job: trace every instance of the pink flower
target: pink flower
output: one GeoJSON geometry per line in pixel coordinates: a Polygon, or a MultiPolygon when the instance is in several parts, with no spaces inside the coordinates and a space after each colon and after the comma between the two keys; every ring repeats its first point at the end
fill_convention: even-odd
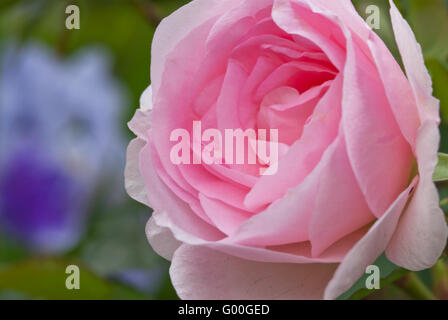
{"type": "Polygon", "coordinates": [[[423,61],[421,50],[409,26],[391,1],[391,15],[396,39],[406,71],[407,77],[379,37],[373,32],[356,12],[350,1],[302,0],[195,0],[165,19],[158,28],[153,41],[151,74],[152,86],[142,95],[141,108],[130,123],[130,127],[138,137],[129,144],[125,186],[133,198],[152,207],[155,211],[146,228],[150,244],[159,254],[172,261],[170,272],[173,284],[182,299],[334,299],[351,287],[383,251],[393,263],[411,270],[426,269],[436,262],[446,243],[447,229],[432,176],[436,164],[439,139],[438,101],[433,97],[431,80],[423,61]],[[228,129],[278,129],[279,168],[274,175],[259,175],[260,164],[173,164],[169,154],[176,143],[170,140],[170,133],[177,129],[192,130],[193,121],[201,121],[203,128],[228,129]]]}

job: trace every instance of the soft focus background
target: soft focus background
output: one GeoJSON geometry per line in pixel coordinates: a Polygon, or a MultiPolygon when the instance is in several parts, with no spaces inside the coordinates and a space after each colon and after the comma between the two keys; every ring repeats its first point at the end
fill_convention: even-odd
{"type": "MultiPolygon", "coordinates": [[[[126,147],[132,136],[126,126],[139,104],[140,95],[150,82],[150,47],[154,31],[161,19],[189,1],[183,0],[83,0],[78,1],[48,0],[0,0],[0,299],[177,299],[168,277],[169,264],[156,254],[147,243],[144,228],[152,211],[127,197],[124,190],[123,175],[126,147]],[[66,267],[72,264],[79,266],[81,271],[81,291],[65,289],[66,267]],[[79,31],[65,29],[66,7],[71,4],[79,5],[81,22],[79,31]]],[[[401,0],[395,2],[411,25],[423,47],[427,65],[433,77],[435,94],[441,100],[442,126],[442,152],[448,152],[448,0],[401,0]]],[[[386,268],[383,290],[371,294],[366,298],[409,299],[395,280],[402,278],[406,271],[397,269],[382,257],[378,262],[386,268]]],[[[397,57],[386,0],[355,0],[362,17],[367,18],[366,7],[373,4],[381,8],[381,29],[377,31],[397,57]]],[[[418,276],[428,287],[448,286],[448,272],[441,263],[436,270],[421,272],[418,276]]],[[[439,185],[442,199],[448,196],[448,186],[439,185]]],[[[365,297],[366,293],[357,291],[357,297],[365,297]]],[[[354,288],[347,298],[359,288],[354,288]]]]}

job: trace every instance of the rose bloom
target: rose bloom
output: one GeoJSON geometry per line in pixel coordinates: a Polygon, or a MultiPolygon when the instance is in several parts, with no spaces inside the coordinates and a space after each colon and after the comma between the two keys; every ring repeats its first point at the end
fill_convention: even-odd
{"type": "Polygon", "coordinates": [[[431,79],[424,64],[421,50],[409,26],[391,1],[391,16],[396,39],[406,72],[406,76],[383,42],[357,13],[350,1],[304,0],[195,0],[162,21],[155,35],[152,48],[151,85],[142,96],[141,106],[129,126],[138,137],[129,144],[125,186],[132,197],[152,207],[155,211],[146,228],[150,244],[159,254],[171,261],[170,275],[179,298],[188,299],[335,299],[351,287],[384,251],[393,263],[410,270],[421,270],[432,266],[441,254],[446,243],[447,229],[432,176],[436,164],[439,141],[438,101],[433,97],[431,79]],[[170,132],[180,128],[192,131],[192,122],[201,120],[203,129],[278,129],[280,154],[276,175],[259,175],[259,165],[200,164],[174,165],[170,159],[170,150],[177,143],[170,141],[170,132]]]}

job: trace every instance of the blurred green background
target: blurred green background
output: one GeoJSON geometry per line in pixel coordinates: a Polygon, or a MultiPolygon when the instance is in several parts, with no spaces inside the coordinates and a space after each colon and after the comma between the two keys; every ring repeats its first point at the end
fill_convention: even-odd
{"type": "MultiPolygon", "coordinates": [[[[108,191],[100,185],[95,191],[89,206],[85,229],[78,244],[66,252],[56,254],[40,253],[29,249],[16,239],[0,232],[0,299],[30,298],[35,299],[177,299],[169,280],[168,271],[169,264],[152,251],[145,237],[144,226],[151,213],[149,209],[124,196],[111,206],[108,200],[108,191]],[[65,267],[71,264],[79,265],[81,272],[81,290],[65,290],[65,267]]],[[[183,0],[83,0],[76,1],[49,0],[1,0],[0,5],[0,46],[12,40],[23,45],[31,42],[43,44],[58,56],[64,59],[86,47],[99,46],[110,55],[112,76],[123,86],[127,98],[120,110],[120,120],[117,127],[127,142],[133,138],[126,125],[139,105],[140,95],[150,82],[150,47],[155,28],[161,19],[189,1],[183,0]],[[66,8],[71,3],[80,7],[81,27],[78,31],[65,29],[66,8]]],[[[448,153],[448,0],[401,0],[395,2],[411,25],[423,48],[427,65],[433,78],[435,94],[441,101],[442,123],[441,127],[442,137],[441,151],[448,153]]],[[[381,11],[381,28],[378,32],[394,54],[399,59],[390,24],[388,0],[355,0],[355,4],[362,17],[367,18],[366,7],[372,4],[379,6],[381,11]]],[[[410,298],[394,286],[389,287],[374,294],[371,298],[405,299],[410,298]]],[[[433,281],[430,271],[419,274],[429,286],[433,281]]],[[[448,196],[448,187],[440,185],[442,196],[448,196]]]]}

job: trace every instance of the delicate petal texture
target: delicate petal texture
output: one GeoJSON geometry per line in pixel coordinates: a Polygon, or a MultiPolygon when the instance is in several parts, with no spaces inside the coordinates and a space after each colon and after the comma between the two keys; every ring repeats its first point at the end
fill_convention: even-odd
{"type": "Polygon", "coordinates": [[[385,249],[394,232],[401,214],[418,179],[414,179],[413,183],[404,191],[400,195],[383,216],[373,225],[365,236],[352,248],[339,266],[335,274],[325,291],[325,299],[335,299],[346,291],[365,273],[366,267],[372,264],[381,254],[385,249]]]}
{"type": "Polygon", "coordinates": [[[349,158],[355,174],[368,204],[375,216],[380,217],[406,186],[409,180],[413,159],[410,146],[404,139],[388,104],[384,89],[378,80],[379,76],[374,68],[366,59],[361,50],[351,38],[347,50],[347,60],[344,75],[343,108],[343,125],[349,158]],[[393,167],[393,163],[401,165],[393,167]]]}
{"type": "Polygon", "coordinates": [[[403,18],[392,0],[390,0],[391,9],[390,14],[391,14],[392,24],[397,44],[400,51],[404,66],[410,83],[414,91],[414,94],[419,107],[420,115],[421,113],[422,122],[427,118],[437,121],[439,120],[439,108],[438,101],[432,95],[432,81],[429,73],[424,64],[424,59],[421,47],[418,43],[412,30],[407,22],[403,18]]]}
{"type": "Polygon", "coordinates": [[[337,77],[332,83],[331,87],[315,107],[315,111],[305,126],[304,131],[301,138],[293,144],[286,155],[280,159],[278,171],[275,175],[261,177],[248,194],[245,200],[245,204],[250,208],[256,208],[280,198],[290,189],[301,183],[308,173],[316,166],[325,150],[337,136],[341,114],[342,86],[343,77],[337,77]],[[270,186],[276,185],[274,189],[270,186]]]}
{"type": "Polygon", "coordinates": [[[166,211],[170,218],[179,223],[185,231],[200,239],[213,240],[217,240],[221,238],[221,233],[203,221],[196,215],[192,212],[192,208],[176,196],[160,179],[156,172],[154,161],[156,156],[152,153],[150,145],[147,144],[140,152],[140,170],[147,189],[147,194],[150,205],[156,213],[166,211]]]}
{"type": "MultiPolygon", "coordinates": [[[[166,228],[158,226],[153,216],[148,221],[146,228],[146,233],[149,242],[153,249],[161,256],[166,259],[171,261],[174,253],[180,246],[181,242],[177,241],[170,230],[166,228]]],[[[157,213],[153,213],[153,215],[157,215],[157,213]]]]}
{"type": "Polygon", "coordinates": [[[380,38],[373,33],[368,43],[373,56],[389,102],[393,113],[403,135],[414,151],[417,132],[420,125],[420,121],[417,104],[414,99],[410,99],[413,95],[412,89],[410,84],[401,70],[401,68],[380,38]]]}
{"type": "Polygon", "coordinates": [[[152,102],[153,95],[152,88],[150,85],[143,93],[140,100],[140,104],[141,108],[143,111],[147,111],[152,110],[153,106],[153,100],[152,102]]]}
{"type": "Polygon", "coordinates": [[[439,208],[439,196],[436,188],[432,180],[434,169],[438,161],[437,152],[437,148],[440,137],[436,122],[430,121],[426,121],[419,131],[417,142],[417,159],[419,168],[420,180],[413,197],[406,211],[401,218],[399,225],[386,251],[387,257],[396,264],[410,270],[421,270],[430,267],[435,264],[445,247],[448,234],[448,231],[443,211],[439,208]]]}
{"type": "Polygon", "coordinates": [[[325,177],[325,179],[320,178],[318,190],[316,196],[311,220],[309,224],[309,238],[311,242],[313,255],[314,257],[318,256],[333,243],[347,235],[359,229],[375,219],[366,202],[358,185],[348,158],[344,137],[341,134],[334,143],[334,151],[321,172],[320,177],[325,177]],[[344,187],[341,189],[341,181],[344,181],[344,187]],[[331,199],[327,196],[331,194],[331,199]]]}
{"type": "Polygon", "coordinates": [[[277,25],[290,34],[295,34],[310,40],[322,49],[328,56],[334,65],[339,69],[343,69],[344,59],[344,52],[334,41],[328,41],[328,38],[334,36],[334,32],[337,32],[338,27],[331,21],[327,18],[314,13],[310,10],[298,5],[295,1],[287,0],[274,0],[274,6],[272,16],[277,25]],[[316,23],[312,23],[315,17],[318,17],[316,23]]]}
{"type": "Polygon", "coordinates": [[[396,264],[411,270],[420,270],[432,266],[437,260],[445,247],[448,233],[444,214],[439,205],[439,198],[437,190],[432,180],[433,173],[438,160],[437,153],[440,137],[438,126],[439,117],[438,112],[439,106],[438,102],[432,95],[432,82],[429,74],[425,66],[422,52],[408,23],[404,20],[391,0],[391,17],[397,43],[401,53],[403,62],[419,108],[421,116],[422,125],[418,133],[416,144],[416,153],[420,182],[412,199],[386,252],[388,258],[396,264]]]}
{"type": "Polygon", "coordinates": [[[166,59],[167,56],[186,35],[194,29],[215,16],[238,3],[234,0],[223,1],[217,0],[194,0],[178,10],[168,17],[163,20],[158,27],[154,36],[151,54],[152,63],[151,66],[151,77],[153,92],[156,96],[160,87],[166,59]]]}
{"type": "Polygon", "coordinates": [[[127,151],[127,155],[125,173],[125,187],[127,192],[130,197],[139,202],[144,204],[149,205],[147,198],[146,192],[146,188],[139,169],[139,156],[140,152],[145,145],[144,141],[138,138],[136,138],[130,142],[127,151]]]}
{"type": "Polygon", "coordinates": [[[135,114],[131,121],[128,124],[129,129],[138,137],[143,140],[147,141],[148,137],[149,130],[151,127],[151,111],[149,110],[145,111],[142,109],[138,109],[135,114]]]}
{"type": "Polygon", "coordinates": [[[171,279],[179,297],[183,299],[193,300],[198,299],[223,299],[242,300],[251,299],[256,300],[277,299],[281,300],[300,299],[321,299],[326,285],[336,268],[336,264],[288,264],[260,263],[237,258],[212,250],[200,247],[183,245],[175,252],[170,270],[171,279]]]}

